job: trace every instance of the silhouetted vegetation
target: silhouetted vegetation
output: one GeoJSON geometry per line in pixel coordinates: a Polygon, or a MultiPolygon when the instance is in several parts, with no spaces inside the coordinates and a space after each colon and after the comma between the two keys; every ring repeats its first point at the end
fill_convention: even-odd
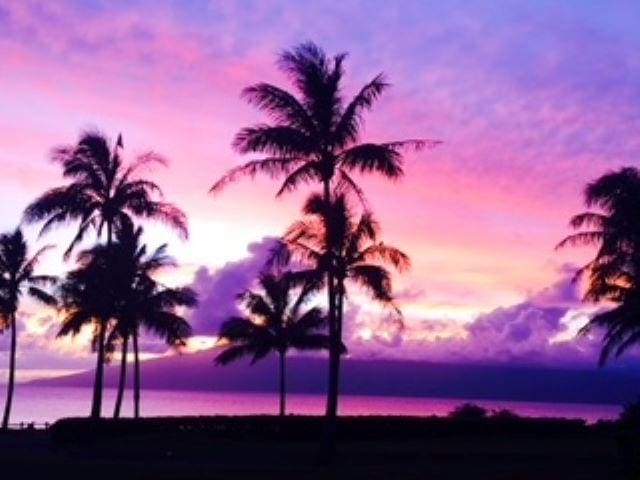
{"type": "MultiPolygon", "coordinates": [[[[187,216],[172,204],[155,199],[163,194],[158,185],[139,176],[139,170],[145,165],[166,163],[163,157],[151,152],[138,156],[131,164],[126,164],[122,157],[123,143],[120,135],[112,148],[104,134],[89,131],[82,133],[77,144],[58,147],[52,152],[52,160],[61,165],[63,177],[70,180],[69,184],[46,191],[25,209],[24,218],[26,222],[44,222],[40,233],[43,234],[59,223],[78,222],[78,230],[65,252],[65,258],[69,258],[73,251],[82,241],[90,230],[94,230],[99,239],[106,229],[106,248],[111,249],[114,238],[132,225],[133,218],[154,219],[165,223],[187,238],[187,216]]],[[[95,328],[93,347],[97,352],[94,387],[91,416],[98,419],[101,413],[106,340],[109,321],[113,313],[114,305],[107,305],[105,299],[115,299],[115,282],[107,277],[102,285],[94,285],[105,297],[96,300],[102,305],[92,311],[93,317],[77,320],[81,324],[91,323],[95,328]]],[[[113,271],[104,267],[101,274],[108,275],[113,271]]]]}
{"type": "Polygon", "coordinates": [[[42,257],[49,247],[42,247],[34,254],[30,256],[28,247],[21,230],[17,228],[14,232],[0,235],[0,333],[8,329],[11,335],[9,362],[9,376],[7,384],[7,394],[2,424],[2,430],[8,429],[12,404],[15,378],[17,343],[17,334],[16,317],[20,301],[25,295],[47,305],[54,306],[58,303],[54,296],[45,290],[56,282],[56,277],[36,273],[36,269],[42,257]]]}
{"type": "Polygon", "coordinates": [[[481,420],[487,418],[489,411],[485,408],[480,406],[472,403],[465,403],[455,408],[449,415],[450,418],[461,420],[481,420]]]}
{"type": "MultiPolygon", "coordinates": [[[[499,475],[512,464],[522,466],[537,452],[549,465],[570,454],[604,479],[620,474],[619,459],[631,479],[640,473],[640,402],[627,405],[618,421],[587,425],[581,420],[523,418],[508,410],[491,411],[472,403],[461,404],[445,418],[338,417],[341,354],[348,352],[343,340],[345,302],[350,284],[368,293],[381,309],[388,309],[402,321],[392,288],[392,270],[401,272],[410,267],[410,259],[403,251],[380,241],[380,227],[354,174],[376,174],[392,181],[403,177],[403,152],[436,146],[440,142],[420,139],[366,142],[361,139],[364,116],[390,85],[380,73],[350,98],[344,97],[345,53],[331,56],[309,41],[279,54],[277,65],[292,85],[292,92],[264,82],[245,87],[241,95],[268,116],[268,122],[240,129],[232,143],[238,153],[261,156],[229,171],[210,188],[214,193],[240,178],[264,174],[282,181],[276,197],[305,185],[322,189],[309,195],[302,208],[303,218],[289,226],[253,287],[237,296],[245,316],[229,317],[220,327],[216,363],[223,365],[248,355],[252,364],[274,352],[279,358],[279,416],[139,418],[141,389],[140,338],[142,331],[161,337],[169,347],[181,348],[192,332],[183,310],[195,307],[198,299],[192,288],[166,286],[157,278],[160,270],[177,265],[164,244],[149,251],[137,220],[158,220],[187,238],[187,217],[178,207],[163,200],[161,186],[141,176],[142,166],[167,163],[160,155],[149,151],[128,164],[123,158],[122,136],[113,145],[101,132],[83,132],[76,144],[54,148],[51,159],[60,165],[66,184],[43,193],[24,210],[24,221],[41,224],[41,236],[59,224],[76,223],[77,229],[62,258],[69,260],[75,253],[75,264],[61,280],[34,272],[47,246],[30,256],[21,229],[0,236],[0,333],[10,331],[9,377],[2,429],[6,439],[12,405],[17,353],[16,319],[20,300],[27,295],[50,306],[59,305],[63,322],[58,335],[74,335],[89,327],[96,363],[90,419],[59,420],[45,436],[22,437],[40,442],[43,465],[62,465],[75,455],[105,463],[104,451],[146,475],[171,466],[170,475],[196,472],[197,461],[209,469],[215,462],[203,451],[229,462],[231,472],[247,474],[247,451],[270,472],[283,467],[273,459],[293,458],[289,473],[310,473],[318,458],[306,447],[323,435],[323,460],[336,455],[336,438],[342,439],[355,454],[356,473],[366,477],[379,466],[384,474],[410,471],[420,477],[443,473],[432,466],[440,460],[466,480],[479,474],[439,446],[447,440],[455,455],[460,455],[461,438],[478,451],[469,456],[482,466],[488,451],[499,475]],[[286,356],[290,350],[329,350],[327,399],[325,417],[286,416],[286,356]],[[130,347],[133,351],[134,419],[101,420],[104,364],[119,353],[119,382],[113,417],[120,417],[126,382],[130,347]],[[320,295],[326,295],[326,309],[311,304],[320,295]],[[93,442],[106,446],[103,450],[86,447],[93,442]],[[95,237],[89,247],[85,245],[91,233],[95,237]],[[514,440],[522,450],[512,450],[514,440]]],[[[595,313],[579,333],[584,335],[604,331],[600,365],[640,343],[640,170],[629,167],[605,174],[585,187],[584,198],[588,210],[573,217],[569,224],[575,231],[557,246],[595,246],[596,256],[575,275],[587,281],[584,301],[615,306],[595,313]]],[[[335,474],[354,473],[344,456],[335,474]]],[[[15,460],[0,449],[0,464],[15,460]]],[[[531,478],[544,478],[549,472],[543,469],[531,478]]]]}
{"type": "Polygon", "coordinates": [[[245,356],[251,356],[251,364],[273,352],[277,353],[279,357],[279,414],[284,417],[286,409],[286,355],[289,349],[306,350],[317,350],[329,348],[329,337],[321,331],[326,330],[326,320],[321,309],[316,307],[302,310],[317,289],[315,283],[303,282],[294,298],[297,277],[289,271],[278,274],[270,273],[261,274],[258,281],[263,293],[251,291],[242,292],[239,297],[241,304],[248,313],[250,317],[234,317],[227,320],[222,324],[219,334],[219,344],[228,346],[216,356],[216,363],[223,365],[245,356]]]}
{"type": "MultiPolygon", "coordinates": [[[[262,159],[251,161],[230,171],[213,185],[212,191],[218,191],[228,184],[243,176],[252,177],[259,173],[285,179],[276,195],[293,190],[304,183],[319,183],[322,187],[322,198],[327,206],[337,191],[347,191],[358,196],[364,203],[364,193],[351,176],[354,172],[378,174],[390,179],[397,179],[403,175],[402,150],[408,148],[419,150],[427,146],[435,146],[438,142],[413,139],[380,143],[360,143],[363,116],[389,86],[383,74],[379,74],[368,83],[348,102],[343,98],[344,53],[330,57],[314,43],[308,42],[286,51],[279,56],[277,65],[293,84],[295,94],[271,84],[259,83],[243,89],[243,96],[269,116],[271,123],[246,127],[236,134],[233,145],[241,154],[254,153],[265,155],[262,159]]],[[[332,268],[326,268],[325,272],[328,301],[328,326],[330,345],[329,385],[327,395],[327,448],[330,452],[334,447],[331,440],[338,406],[339,367],[342,344],[338,302],[340,286],[332,268]]],[[[329,230],[327,238],[333,240],[334,236],[329,230]]],[[[332,244],[327,252],[335,251],[332,244]]],[[[334,259],[328,258],[329,263],[334,263],[334,259]]]]}
{"type": "Polygon", "coordinates": [[[569,225],[580,231],[565,238],[558,246],[594,246],[598,248],[595,258],[577,272],[577,278],[585,276],[588,283],[584,301],[614,303],[616,307],[593,315],[580,332],[586,334],[595,330],[605,330],[599,364],[604,364],[612,355],[616,357],[640,342],[640,222],[636,219],[640,206],[640,172],[636,168],[628,167],[607,174],[587,185],[584,194],[585,203],[588,208],[597,207],[600,211],[589,210],[573,217],[569,225]]]}
{"type": "MultiPolygon", "coordinates": [[[[63,465],[65,474],[87,476],[83,468],[102,467],[92,474],[134,478],[217,478],[224,479],[265,477],[322,479],[331,478],[381,479],[386,478],[449,478],[453,479],[490,478],[529,480],[544,478],[570,480],[604,478],[616,479],[625,478],[620,466],[617,439],[618,426],[614,423],[587,425],[578,420],[540,419],[520,419],[506,422],[489,417],[479,421],[455,420],[447,418],[377,417],[340,417],[337,422],[337,434],[341,447],[329,465],[318,464],[317,439],[323,428],[323,417],[288,416],[281,419],[274,416],[248,416],[244,417],[189,417],[106,420],[91,422],[86,419],[67,419],[56,423],[50,430],[51,441],[38,449],[29,466],[42,462],[50,475],[63,465]],[[74,466],[72,471],[67,466],[71,460],[74,466]]],[[[17,462],[16,452],[7,462],[17,462]]],[[[0,461],[7,454],[0,449],[0,461]]],[[[35,454],[33,449],[22,454],[35,454]]]]}
{"type": "MultiPolygon", "coordinates": [[[[107,267],[116,270],[110,275],[117,283],[115,322],[108,338],[107,345],[112,345],[117,341],[122,342],[121,371],[115,408],[114,417],[119,416],[126,375],[126,346],[130,338],[133,342],[134,364],[134,417],[140,417],[140,380],[139,337],[141,327],[164,339],[169,346],[178,347],[185,345],[185,340],[191,333],[191,327],[183,316],[176,313],[180,307],[194,308],[198,302],[195,292],[189,287],[170,288],[163,285],[153,278],[159,271],[176,266],[175,260],[166,254],[167,245],[165,243],[148,254],[146,245],[140,243],[143,232],[142,227],[138,227],[135,232],[128,228],[124,230],[116,244],[111,247],[113,259],[107,267]]],[[[102,255],[110,255],[104,248],[99,247],[93,254],[102,255]]]]}
{"type": "MultiPolygon", "coordinates": [[[[169,345],[181,345],[190,332],[190,328],[184,317],[175,313],[176,307],[193,307],[196,303],[196,295],[190,288],[168,288],[155,281],[152,275],[161,269],[174,264],[173,260],[165,254],[165,244],[148,255],[146,246],[138,244],[143,231],[140,227],[132,231],[132,225],[123,225],[115,242],[97,245],[80,253],[77,260],[79,266],[67,274],[59,289],[62,308],[64,313],[63,322],[59,335],[76,334],[87,325],[94,326],[94,331],[110,331],[109,342],[132,338],[134,353],[134,415],[139,417],[140,375],[138,337],[141,326],[165,339],[169,345]]],[[[121,379],[126,371],[124,357],[121,372],[121,379]]],[[[93,340],[102,341],[95,334],[93,340]]],[[[120,389],[116,409],[121,397],[120,389]]],[[[120,387],[125,388],[121,381],[120,387]]]]}

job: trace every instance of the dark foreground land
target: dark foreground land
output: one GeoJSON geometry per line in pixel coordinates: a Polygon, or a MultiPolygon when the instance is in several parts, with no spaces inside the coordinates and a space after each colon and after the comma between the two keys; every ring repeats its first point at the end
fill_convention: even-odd
{"type": "Polygon", "coordinates": [[[322,432],[322,419],[315,417],[287,417],[284,422],[276,417],[260,416],[256,417],[184,417],[92,422],[85,419],[64,419],[45,431],[15,431],[0,433],[0,468],[12,478],[74,478],[93,479],[106,478],[175,479],[209,478],[230,480],[263,478],[328,479],[516,479],[520,480],[581,479],[638,479],[640,475],[633,471],[633,462],[637,455],[638,436],[626,427],[611,422],[588,426],[581,421],[504,418],[464,419],[389,417],[344,417],[339,422],[339,452],[330,464],[319,462],[318,447],[322,432]]]}

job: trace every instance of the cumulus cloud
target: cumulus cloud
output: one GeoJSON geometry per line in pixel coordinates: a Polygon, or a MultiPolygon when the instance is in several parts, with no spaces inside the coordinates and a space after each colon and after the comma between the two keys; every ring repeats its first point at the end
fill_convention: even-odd
{"type": "MultiPolygon", "coordinates": [[[[35,376],[48,376],[52,374],[60,374],[87,369],[93,366],[94,359],[89,346],[89,335],[85,332],[74,339],[70,337],[56,338],[60,325],[57,315],[49,310],[35,310],[28,309],[18,314],[17,323],[17,375],[19,380],[28,380],[35,376]]],[[[9,331],[5,331],[0,337],[0,384],[6,377],[9,357],[10,337],[9,331]]]]}
{"type": "Polygon", "coordinates": [[[424,359],[433,361],[534,364],[553,365],[592,365],[596,362],[600,338],[598,334],[587,336],[576,336],[577,330],[585,324],[595,307],[581,304],[578,286],[573,281],[574,267],[567,265],[560,269],[561,277],[558,281],[514,305],[502,306],[478,316],[472,321],[466,324],[434,318],[407,318],[400,324],[389,316],[373,317],[354,306],[348,310],[347,321],[351,322],[351,326],[346,328],[347,342],[353,355],[371,357],[394,357],[424,359]]]}
{"type": "Polygon", "coordinates": [[[199,296],[199,305],[192,313],[189,319],[195,335],[216,335],[221,323],[229,317],[240,314],[236,303],[237,295],[250,287],[255,281],[258,275],[262,271],[272,249],[276,245],[277,237],[266,237],[259,241],[252,243],[248,246],[248,256],[236,261],[229,262],[215,271],[211,271],[205,266],[197,270],[192,286],[197,292],[199,296]]]}

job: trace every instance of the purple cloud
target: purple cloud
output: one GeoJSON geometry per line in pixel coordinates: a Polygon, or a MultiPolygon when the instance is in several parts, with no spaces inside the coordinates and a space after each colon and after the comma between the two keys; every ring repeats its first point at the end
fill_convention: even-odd
{"type": "Polygon", "coordinates": [[[248,247],[248,256],[240,260],[229,262],[219,269],[211,272],[205,267],[198,268],[192,286],[199,294],[199,305],[190,316],[189,320],[193,328],[194,334],[201,335],[213,335],[217,334],[220,324],[229,317],[240,314],[236,301],[237,294],[241,293],[253,284],[261,271],[262,271],[272,249],[276,245],[277,237],[266,237],[258,242],[251,243],[248,247]]]}
{"type": "Polygon", "coordinates": [[[575,267],[567,264],[560,269],[562,277],[556,282],[516,304],[497,308],[487,313],[478,316],[469,324],[460,324],[452,320],[407,317],[401,325],[386,316],[381,319],[369,318],[359,307],[350,306],[346,314],[345,339],[352,355],[360,357],[384,357],[409,358],[458,363],[496,363],[539,364],[552,366],[595,365],[597,360],[601,336],[598,332],[585,336],[577,336],[576,331],[586,322],[596,307],[581,304],[578,286],[573,281],[575,267]]]}

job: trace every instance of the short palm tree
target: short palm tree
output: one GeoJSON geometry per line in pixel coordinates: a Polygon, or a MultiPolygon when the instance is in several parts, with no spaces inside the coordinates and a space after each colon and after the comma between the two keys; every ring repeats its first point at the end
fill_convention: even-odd
{"type": "MultiPolygon", "coordinates": [[[[134,355],[134,413],[139,416],[140,382],[139,350],[138,341],[141,326],[163,337],[172,345],[178,345],[190,332],[189,324],[175,310],[179,307],[190,307],[195,305],[195,293],[189,288],[166,288],[151,277],[160,269],[175,263],[165,252],[165,245],[148,255],[145,245],[140,246],[141,228],[133,232],[133,226],[122,228],[116,242],[110,245],[99,244],[78,254],[79,267],[68,273],[60,288],[60,296],[64,314],[63,325],[58,335],[77,334],[87,325],[93,325],[96,332],[94,336],[94,349],[99,337],[99,332],[109,332],[107,345],[112,345],[118,340],[126,343],[132,336],[134,355]]],[[[126,371],[126,348],[122,348],[121,373],[116,409],[119,416],[126,371]]],[[[98,357],[98,362],[104,361],[98,357]]]]}
{"type": "Polygon", "coordinates": [[[223,365],[245,356],[250,356],[252,364],[273,352],[279,356],[279,414],[284,417],[286,410],[286,356],[289,349],[308,350],[329,348],[329,337],[322,332],[326,327],[326,320],[321,310],[316,307],[300,311],[314,290],[303,286],[295,298],[294,293],[297,282],[292,275],[285,272],[280,274],[266,273],[261,274],[258,282],[262,292],[249,291],[242,293],[239,297],[242,305],[248,313],[248,317],[232,317],[222,324],[219,334],[221,345],[229,344],[216,358],[216,363],[223,365]]]}
{"type": "MultiPolygon", "coordinates": [[[[96,249],[105,245],[99,245],[91,249],[80,252],[77,258],[77,267],[67,273],[59,286],[60,309],[62,314],[62,326],[57,336],[76,335],[86,326],[91,326],[93,330],[92,350],[97,353],[96,360],[96,371],[101,373],[94,383],[94,387],[91,417],[97,419],[100,415],[100,410],[96,410],[96,388],[100,387],[100,399],[97,403],[101,406],[102,372],[106,358],[105,353],[105,340],[107,333],[113,326],[117,294],[116,290],[117,282],[112,279],[114,272],[110,267],[113,263],[111,259],[97,254],[96,249]]],[[[108,250],[112,251],[113,243],[108,250]]]]}
{"type": "MultiPolygon", "coordinates": [[[[351,100],[345,101],[342,95],[345,53],[329,58],[323,50],[312,42],[307,42],[281,54],[277,65],[289,78],[297,93],[292,93],[271,84],[259,83],[243,89],[243,96],[270,117],[271,123],[244,128],[235,137],[233,145],[241,154],[256,153],[264,156],[232,169],[214,184],[211,190],[215,192],[242,176],[252,177],[259,173],[285,178],[277,195],[295,189],[302,183],[321,183],[323,190],[323,199],[329,204],[333,188],[349,189],[363,199],[363,192],[351,176],[353,172],[374,173],[394,181],[403,175],[402,152],[405,147],[418,149],[439,145],[438,141],[426,140],[405,140],[380,143],[360,143],[364,113],[372,108],[375,102],[389,86],[383,74],[379,74],[361,88],[351,100]]],[[[332,339],[330,351],[330,371],[334,371],[339,360],[341,347],[336,328],[336,284],[329,269],[327,281],[329,335],[332,339]]],[[[327,418],[335,418],[337,413],[332,403],[327,402],[327,418]]],[[[338,385],[335,377],[329,385],[338,385]]],[[[330,392],[329,398],[334,397],[336,392],[330,392]]]]}
{"type": "MultiPolygon", "coordinates": [[[[326,202],[322,194],[314,194],[309,197],[303,209],[306,218],[293,224],[284,236],[283,249],[279,252],[281,261],[287,263],[292,260],[311,267],[306,273],[311,279],[319,273],[329,278],[334,278],[336,283],[335,337],[342,347],[342,337],[344,306],[344,300],[346,293],[345,283],[350,282],[359,286],[370,292],[373,298],[385,305],[393,305],[391,274],[384,265],[389,265],[401,271],[410,266],[409,258],[400,250],[379,241],[379,226],[370,212],[365,211],[358,218],[349,204],[347,196],[343,193],[332,196],[331,202],[326,202]]],[[[339,377],[339,355],[338,359],[330,364],[331,371],[328,398],[330,412],[337,412],[339,377]]],[[[299,275],[305,275],[303,270],[299,275]]]]}
{"type": "Polygon", "coordinates": [[[49,306],[55,306],[57,302],[55,298],[43,288],[55,284],[56,278],[52,276],[36,274],[35,270],[44,253],[50,247],[43,247],[30,257],[27,243],[20,229],[17,229],[13,232],[0,235],[0,332],[9,329],[11,333],[11,339],[9,365],[9,377],[7,387],[7,396],[2,424],[2,429],[8,428],[12,404],[15,378],[17,343],[16,316],[21,298],[26,295],[49,306]]]}
{"type": "MultiPolygon", "coordinates": [[[[164,163],[163,158],[153,153],[143,154],[127,166],[121,156],[122,140],[120,135],[114,147],[110,147],[108,139],[100,132],[83,132],[77,144],[54,149],[52,159],[63,167],[63,177],[70,180],[67,185],[51,189],[40,196],[25,209],[24,218],[27,223],[44,222],[41,235],[59,223],[79,222],[78,231],[64,254],[66,259],[91,229],[95,230],[99,237],[106,228],[107,245],[111,245],[114,236],[134,217],[160,220],[187,237],[187,223],[185,214],[172,204],[156,199],[162,195],[160,187],[151,181],[139,177],[139,172],[142,167],[151,163],[164,163]]],[[[101,414],[105,331],[99,329],[97,341],[98,356],[101,362],[96,370],[92,408],[92,417],[97,418],[101,414]]]]}
{"type": "Polygon", "coordinates": [[[165,339],[169,346],[183,346],[185,338],[191,334],[191,328],[183,316],[177,313],[178,308],[193,308],[197,303],[197,296],[192,289],[185,287],[172,288],[164,286],[152,277],[159,271],[176,265],[175,260],[166,254],[166,245],[161,246],[148,254],[146,245],[141,244],[142,228],[138,227],[135,231],[130,231],[121,237],[115,247],[118,257],[115,264],[118,271],[114,276],[118,279],[117,307],[114,315],[116,320],[107,343],[111,345],[118,340],[122,343],[119,386],[114,411],[114,417],[119,417],[126,378],[128,343],[132,338],[134,358],[134,415],[137,419],[140,414],[140,384],[139,337],[141,328],[165,339]]]}
{"type": "Polygon", "coordinates": [[[579,231],[567,237],[558,244],[558,248],[566,246],[597,246],[595,258],[577,272],[576,278],[587,277],[588,285],[584,297],[585,301],[598,302],[603,301],[617,305],[613,309],[595,314],[580,332],[584,334],[600,328],[605,330],[599,364],[604,364],[612,355],[619,356],[630,347],[640,343],[640,225],[638,213],[640,209],[640,170],[628,166],[618,171],[608,173],[586,186],[584,197],[588,208],[597,207],[599,211],[590,210],[574,216],[570,223],[571,227],[579,231]]]}

